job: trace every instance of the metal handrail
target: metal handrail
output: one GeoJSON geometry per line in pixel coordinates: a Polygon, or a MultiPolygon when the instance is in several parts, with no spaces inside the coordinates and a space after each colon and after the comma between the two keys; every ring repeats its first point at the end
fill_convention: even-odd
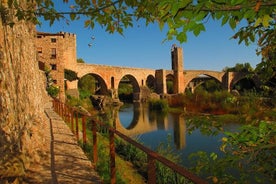
{"type": "Polygon", "coordinates": [[[207,182],[194,174],[183,167],[178,165],[162,156],[125,135],[114,128],[101,122],[96,120],[90,115],[85,114],[80,112],[75,108],[69,106],[63,103],[57,99],[53,99],[53,105],[54,109],[63,119],[71,124],[72,131],[76,136],[78,141],[79,139],[78,114],[82,115],[82,140],[85,145],[87,141],[86,134],[86,118],[91,118],[92,120],[93,155],[93,162],[97,163],[98,158],[97,151],[97,125],[107,128],[109,131],[110,153],[110,184],[116,184],[116,179],[115,154],[115,145],[114,140],[116,135],[124,140],[142,151],[147,154],[148,164],[148,171],[147,169],[148,177],[148,183],[152,184],[156,184],[156,160],[160,162],[174,171],[188,179],[193,182],[197,184],[207,184],[207,182]],[[75,130],[74,128],[74,117],[76,120],[75,130]]]}

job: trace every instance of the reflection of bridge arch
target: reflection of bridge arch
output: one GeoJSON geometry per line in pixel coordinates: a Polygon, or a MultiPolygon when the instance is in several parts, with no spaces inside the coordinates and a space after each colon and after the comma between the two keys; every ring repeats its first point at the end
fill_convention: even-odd
{"type": "Polygon", "coordinates": [[[145,105],[138,103],[136,104],[138,108],[134,108],[135,112],[134,110],[133,118],[130,125],[128,127],[124,127],[121,123],[119,115],[119,110],[115,111],[115,115],[114,126],[115,126],[117,130],[126,135],[132,137],[154,131],[159,130],[163,130],[174,129],[173,135],[175,144],[176,144],[176,147],[180,149],[185,147],[186,143],[186,125],[185,121],[184,116],[173,114],[172,114],[168,116],[160,116],[157,112],[154,116],[150,117],[149,109],[145,105]]]}
{"type": "Polygon", "coordinates": [[[116,129],[121,132],[128,136],[134,136],[148,132],[150,132],[158,129],[158,125],[156,120],[153,121],[149,123],[149,119],[148,108],[147,108],[142,104],[138,103],[135,105],[139,105],[134,108],[133,118],[129,126],[125,127],[121,124],[120,118],[119,115],[119,111],[116,111],[115,120],[114,119],[116,129]]]}
{"type": "Polygon", "coordinates": [[[95,94],[100,95],[107,95],[108,93],[108,89],[106,83],[106,82],[99,74],[93,73],[90,73],[86,74],[80,77],[81,78],[86,77],[84,76],[90,75],[94,77],[95,81],[95,94]]]}

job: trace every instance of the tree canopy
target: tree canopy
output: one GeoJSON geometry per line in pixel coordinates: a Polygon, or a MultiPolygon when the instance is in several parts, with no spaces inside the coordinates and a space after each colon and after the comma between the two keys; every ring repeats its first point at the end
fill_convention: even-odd
{"type": "Polygon", "coordinates": [[[250,73],[248,72],[252,72],[255,70],[251,67],[250,63],[246,62],[248,63],[242,63],[244,64],[238,63],[233,67],[226,67],[222,70],[225,72],[245,72],[250,73]]]}
{"type": "Polygon", "coordinates": [[[170,40],[175,38],[181,42],[187,41],[187,33],[191,32],[196,36],[205,30],[205,24],[211,19],[221,22],[221,26],[229,24],[232,29],[239,27],[233,38],[238,39],[240,43],[244,42],[247,45],[253,42],[258,42],[257,54],[262,54],[263,62],[258,65],[257,69],[266,73],[266,77],[271,76],[275,76],[276,56],[276,33],[275,29],[276,15],[276,2],[269,0],[175,0],[146,0],[142,1],[134,0],[65,0],[61,1],[69,7],[63,11],[58,11],[56,6],[57,0],[37,0],[31,1],[27,0],[27,6],[22,3],[18,0],[4,0],[0,5],[1,18],[8,24],[13,25],[13,22],[9,20],[7,15],[13,12],[19,20],[24,19],[39,23],[37,18],[42,16],[45,20],[49,20],[51,25],[55,21],[64,18],[71,20],[77,20],[83,17],[85,27],[94,28],[95,24],[101,25],[107,32],[112,33],[116,32],[123,34],[124,28],[132,27],[134,22],[140,19],[145,20],[146,24],[154,23],[158,23],[161,30],[166,26],[167,32],[166,40],[170,40]],[[8,11],[6,7],[14,7],[16,11],[8,11]],[[244,26],[240,27],[242,21],[244,26]]]}

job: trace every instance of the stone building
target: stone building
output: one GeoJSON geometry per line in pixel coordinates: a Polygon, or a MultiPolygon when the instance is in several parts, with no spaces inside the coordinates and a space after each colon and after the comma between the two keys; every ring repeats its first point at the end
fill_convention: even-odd
{"type": "Polygon", "coordinates": [[[36,45],[38,58],[39,68],[42,70],[49,70],[52,78],[52,82],[59,88],[60,92],[58,98],[64,101],[65,99],[65,94],[64,87],[65,83],[64,78],[64,70],[65,66],[71,66],[70,68],[74,67],[70,65],[75,65],[77,61],[76,54],[76,34],[61,32],[57,33],[53,33],[37,32],[36,39],[36,45]]]}

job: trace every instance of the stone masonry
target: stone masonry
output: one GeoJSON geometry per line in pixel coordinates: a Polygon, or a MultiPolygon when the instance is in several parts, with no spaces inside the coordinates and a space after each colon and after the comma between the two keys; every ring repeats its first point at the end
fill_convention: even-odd
{"type": "MultiPolygon", "coordinates": [[[[69,68],[71,64],[76,64],[77,59],[76,58],[76,36],[75,34],[60,32],[55,34],[51,33],[37,32],[36,39],[36,50],[37,52],[39,65],[41,70],[50,70],[50,74],[53,79],[54,84],[59,87],[60,91],[58,98],[59,98],[63,101],[65,100],[64,79],[64,72],[65,66],[69,68]]],[[[74,68],[73,66],[70,67],[74,68]]]]}
{"type": "MultiPolygon", "coordinates": [[[[201,75],[206,75],[217,80],[217,81],[221,83],[223,88],[229,90],[230,92],[235,82],[245,77],[245,74],[241,75],[240,73],[228,73],[216,71],[200,70],[184,70],[183,57],[183,49],[174,45],[171,50],[171,58],[172,70],[157,69],[159,70],[151,69],[137,68],[101,65],[81,63],[77,63],[76,54],[76,35],[74,34],[60,32],[55,34],[51,33],[44,33],[38,32],[37,35],[36,43],[38,55],[40,65],[45,66],[51,70],[51,74],[54,79],[55,84],[60,87],[60,93],[59,98],[64,101],[65,100],[64,77],[64,69],[69,69],[75,71],[80,78],[86,75],[93,75],[99,83],[102,95],[110,95],[114,98],[118,97],[118,90],[119,84],[123,77],[127,76],[133,85],[134,93],[134,97],[136,101],[143,99],[141,91],[147,86],[149,78],[152,81],[148,83],[154,83],[155,92],[159,94],[168,94],[167,85],[167,81],[173,81],[173,94],[184,93],[187,88],[192,86],[188,84],[194,79],[201,75]]],[[[78,92],[78,82],[74,81],[70,82],[66,81],[67,90],[78,92]]]]}

